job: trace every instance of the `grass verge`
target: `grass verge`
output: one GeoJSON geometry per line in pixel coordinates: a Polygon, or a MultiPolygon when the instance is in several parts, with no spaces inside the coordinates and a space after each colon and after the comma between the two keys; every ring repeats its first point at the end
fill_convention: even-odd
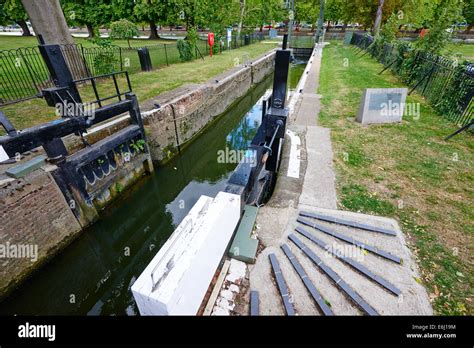
{"type": "Polygon", "coordinates": [[[444,54],[450,56],[454,57],[458,57],[460,61],[467,60],[471,62],[474,62],[474,44],[455,43],[451,43],[453,44],[448,45],[444,51],[444,54]]]}
{"type": "Polygon", "coordinates": [[[443,315],[460,315],[473,314],[473,227],[474,215],[472,207],[474,174],[473,170],[474,158],[472,135],[466,132],[445,143],[443,138],[455,130],[455,126],[438,114],[418,95],[409,96],[406,103],[420,104],[420,115],[405,115],[401,124],[362,126],[354,121],[364,88],[407,87],[388,71],[378,75],[383,66],[367,55],[358,59],[354,53],[354,48],[345,46],[340,42],[333,42],[323,50],[319,93],[323,96],[319,124],[332,130],[339,203],[342,209],[393,217],[399,221],[420,268],[422,282],[427,288],[435,313],[443,315]]]}

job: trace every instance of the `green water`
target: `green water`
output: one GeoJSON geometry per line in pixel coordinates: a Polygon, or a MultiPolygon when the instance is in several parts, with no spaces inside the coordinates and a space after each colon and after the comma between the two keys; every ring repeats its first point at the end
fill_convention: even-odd
{"type": "MultiPolygon", "coordinates": [[[[236,164],[222,164],[217,161],[217,151],[226,149],[246,150],[260,125],[262,105],[258,102],[272,82],[270,77],[252,90],[208,128],[178,156],[164,166],[156,167],[154,175],[144,179],[132,189],[124,193],[124,197],[105,210],[100,220],[85,231],[68,247],[27,281],[5,301],[0,304],[0,314],[46,315],[50,314],[129,315],[139,314],[130,289],[133,283],[201,195],[214,196],[225,187],[227,181],[236,164]]],[[[297,69],[291,68],[291,78],[298,74],[297,69]]]]}
{"type": "Polygon", "coordinates": [[[306,67],[306,62],[300,61],[296,61],[290,65],[290,70],[288,78],[288,85],[290,89],[294,89],[296,88],[300,78],[306,67]]]}

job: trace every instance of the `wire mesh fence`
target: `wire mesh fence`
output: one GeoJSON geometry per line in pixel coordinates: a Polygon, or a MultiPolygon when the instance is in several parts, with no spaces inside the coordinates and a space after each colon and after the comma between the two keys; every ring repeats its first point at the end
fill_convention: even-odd
{"type": "Polygon", "coordinates": [[[463,126],[469,123],[473,116],[474,76],[474,65],[468,62],[463,63],[430,53],[413,49],[408,43],[404,42],[394,45],[385,44],[379,45],[369,34],[354,33],[351,43],[361,50],[365,50],[385,66],[382,71],[389,69],[401,77],[404,82],[411,86],[411,92],[415,90],[421,95],[442,115],[459,126],[463,126]]]}

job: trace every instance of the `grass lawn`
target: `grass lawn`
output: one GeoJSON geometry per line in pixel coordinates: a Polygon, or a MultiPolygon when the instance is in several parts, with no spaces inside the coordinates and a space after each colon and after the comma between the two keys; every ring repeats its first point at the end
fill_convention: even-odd
{"type": "Polygon", "coordinates": [[[449,45],[448,46],[444,51],[445,54],[450,56],[459,57],[460,61],[465,60],[472,62],[474,62],[474,44],[453,43],[449,45]]]}
{"type": "Polygon", "coordinates": [[[421,270],[421,282],[427,287],[435,312],[442,315],[457,315],[474,314],[473,299],[474,211],[472,207],[474,196],[473,184],[474,180],[474,149],[472,135],[466,132],[446,142],[442,139],[455,130],[455,126],[434,112],[419,95],[408,96],[407,103],[420,103],[420,117],[405,116],[402,124],[362,126],[354,121],[364,88],[374,87],[405,87],[390,71],[378,76],[383,66],[367,55],[361,58],[357,58],[352,47],[343,46],[341,42],[332,42],[324,48],[319,92],[323,97],[319,124],[332,130],[338,193],[340,208],[348,210],[393,217],[399,221],[421,270]]]}
{"type": "MultiPolygon", "coordinates": [[[[190,62],[174,64],[151,72],[142,72],[129,75],[134,92],[142,102],[158,95],[163,92],[171,90],[187,83],[201,83],[216,75],[232,68],[236,64],[240,64],[248,57],[252,59],[277,46],[277,42],[268,42],[266,43],[257,43],[237,49],[225,52],[215,55],[211,58],[205,56],[204,61],[200,59],[190,62]]],[[[23,102],[6,106],[0,108],[6,115],[17,129],[22,129],[48,121],[52,120],[56,118],[54,108],[48,107],[43,99],[35,99],[23,102]]],[[[114,86],[112,81],[103,80],[98,87],[103,96],[114,94],[114,86]]],[[[92,89],[89,87],[79,89],[84,101],[89,101],[93,99],[92,89]]]]}

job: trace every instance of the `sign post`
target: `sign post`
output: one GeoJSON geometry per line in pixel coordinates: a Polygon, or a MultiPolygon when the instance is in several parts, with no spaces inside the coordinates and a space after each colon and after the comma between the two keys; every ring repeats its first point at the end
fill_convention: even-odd
{"type": "Polygon", "coordinates": [[[232,39],[232,28],[228,28],[227,31],[227,39],[228,49],[230,50],[231,43],[232,39]]]}
{"type": "Polygon", "coordinates": [[[208,32],[208,42],[210,49],[210,57],[212,57],[214,41],[214,33],[210,32],[209,34],[208,32]]]}

